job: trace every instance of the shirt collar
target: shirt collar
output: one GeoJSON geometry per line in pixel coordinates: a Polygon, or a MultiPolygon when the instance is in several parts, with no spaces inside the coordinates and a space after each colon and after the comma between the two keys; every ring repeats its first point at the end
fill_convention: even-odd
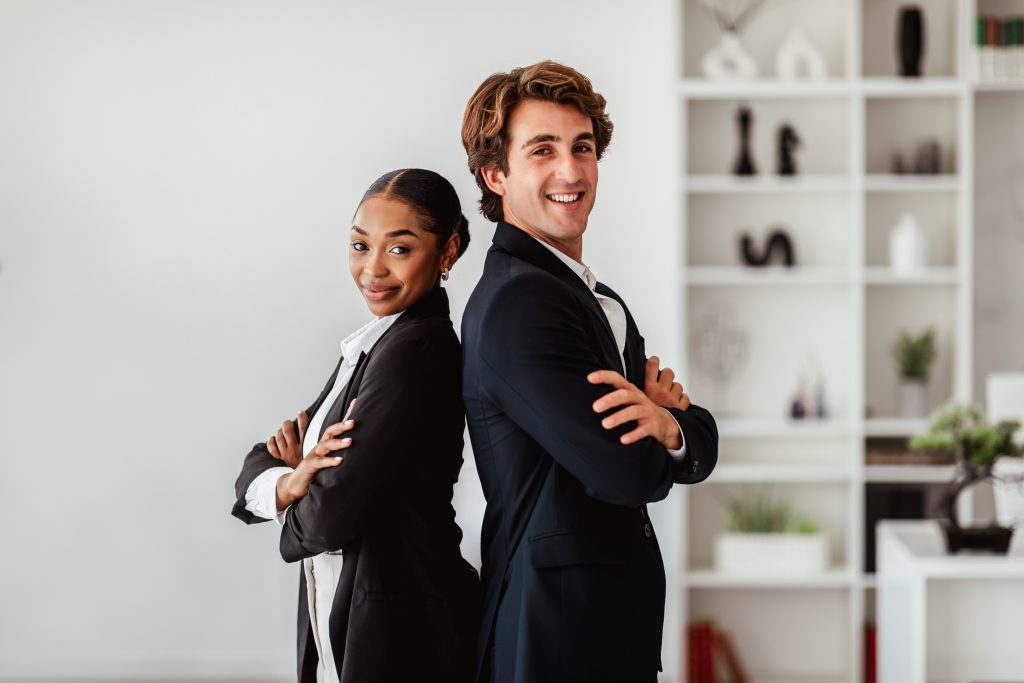
{"type": "Polygon", "coordinates": [[[342,356],[346,365],[352,367],[357,363],[359,356],[363,353],[367,353],[402,314],[401,312],[392,315],[376,318],[348,336],[340,343],[342,356]]]}
{"type": "Polygon", "coordinates": [[[559,250],[531,235],[529,236],[547,249],[557,257],[577,275],[578,275],[593,293],[596,289],[597,280],[588,266],[571,258],[559,250]]]}

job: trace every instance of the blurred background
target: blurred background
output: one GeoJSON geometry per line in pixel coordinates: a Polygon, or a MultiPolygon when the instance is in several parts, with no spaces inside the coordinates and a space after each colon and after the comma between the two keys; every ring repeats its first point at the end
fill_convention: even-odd
{"type": "MultiPolygon", "coordinates": [[[[520,2],[177,2],[0,0],[0,498],[7,517],[0,563],[0,681],[293,681],[298,567],[280,561],[274,524],[246,527],[229,515],[241,457],[316,396],[336,364],[339,341],[370,318],[346,271],[347,228],[363,190],[384,171],[415,166],[440,171],[459,190],[474,240],[447,283],[456,329],[491,238],[458,136],[464,104],[486,75],[550,58],[576,67],[606,96],[614,128],[583,258],[629,305],[653,353],[681,373],[690,396],[718,416],[722,438],[719,468],[709,481],[653,506],[668,577],[664,655],[666,681],[874,681],[878,650],[919,657],[903,681],[1024,679],[1004,640],[971,641],[956,655],[959,630],[928,631],[917,640],[879,637],[874,525],[881,518],[941,517],[935,506],[955,469],[948,457],[910,452],[909,438],[926,433],[929,414],[951,401],[1024,411],[1024,300],[1024,70],[1018,0],[769,0],[762,2],[688,0],[520,2]],[[729,544],[774,515],[810,542],[774,564],[780,550],[729,544]]],[[[1002,566],[998,593],[944,592],[929,617],[973,631],[992,620],[992,606],[1023,597],[1018,544],[1002,566]]],[[[481,498],[469,445],[455,504],[467,558],[478,565],[481,498]]],[[[996,495],[983,486],[959,502],[967,518],[992,518],[996,495]]],[[[1021,619],[1012,615],[995,630],[1013,635],[1021,619]]],[[[923,606],[906,617],[920,626],[923,606]]]]}

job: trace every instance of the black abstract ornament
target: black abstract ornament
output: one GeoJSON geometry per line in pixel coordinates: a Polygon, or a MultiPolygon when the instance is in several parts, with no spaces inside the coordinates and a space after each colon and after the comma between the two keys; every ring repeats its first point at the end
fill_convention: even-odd
{"type": "Polygon", "coordinates": [[[921,77],[921,63],[925,45],[925,38],[924,19],[922,10],[916,6],[905,6],[900,9],[897,33],[901,75],[905,77],[921,77]]]}
{"type": "Polygon", "coordinates": [[[798,173],[794,153],[795,148],[800,146],[800,140],[796,133],[794,128],[789,124],[784,124],[780,129],[778,135],[777,171],[780,175],[787,176],[793,176],[798,173]]]}
{"type": "Polygon", "coordinates": [[[737,122],[739,131],[740,145],[739,157],[734,165],[733,171],[735,175],[744,176],[751,176],[756,174],[756,169],[752,157],[750,149],[750,139],[752,119],[752,112],[749,107],[743,106],[738,110],[737,117],[737,122]]]}
{"type": "Polygon", "coordinates": [[[781,259],[781,263],[789,268],[795,265],[795,253],[791,238],[781,229],[776,229],[769,235],[766,247],[762,253],[758,254],[754,245],[753,240],[748,234],[744,233],[741,240],[742,257],[746,265],[757,267],[769,265],[773,260],[781,259]],[[774,256],[779,253],[778,259],[774,256]]]}

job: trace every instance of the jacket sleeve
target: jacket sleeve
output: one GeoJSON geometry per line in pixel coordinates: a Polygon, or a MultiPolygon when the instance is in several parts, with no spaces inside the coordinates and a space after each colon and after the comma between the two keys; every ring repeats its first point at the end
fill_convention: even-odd
{"type": "Polygon", "coordinates": [[[588,373],[605,368],[587,337],[584,309],[571,291],[546,274],[528,273],[513,278],[497,292],[484,317],[479,348],[483,388],[502,410],[578,481],[590,497],[610,503],[634,507],[665,498],[673,483],[673,460],[664,447],[651,437],[626,446],[618,439],[636,426],[632,422],[608,431],[600,423],[607,414],[595,413],[591,404],[611,391],[610,386],[589,384],[588,373]]]}
{"type": "Polygon", "coordinates": [[[686,445],[686,454],[682,461],[674,464],[673,478],[676,483],[691,484],[703,481],[711,474],[717,462],[718,435],[716,422],[710,412],[692,403],[686,410],[669,409],[682,430],[686,445]]]}
{"type": "Polygon", "coordinates": [[[442,376],[458,369],[458,347],[455,343],[447,354],[442,350],[443,342],[425,328],[404,329],[399,337],[387,336],[369,358],[357,395],[357,402],[352,415],[356,427],[349,434],[353,444],[338,453],[343,459],[342,464],[319,471],[307,495],[288,508],[280,539],[280,553],[289,562],[346,547],[361,536],[374,503],[389,484],[394,482],[409,458],[423,456],[428,443],[417,442],[414,426],[422,420],[438,382],[458,382],[458,376],[442,376]]]}
{"type": "MultiPolygon", "coordinates": [[[[271,520],[255,515],[246,509],[246,493],[255,479],[270,468],[283,466],[283,462],[275,458],[270,454],[265,442],[261,442],[254,445],[244,459],[241,471],[235,482],[235,489],[236,499],[231,510],[231,514],[247,524],[266,522],[271,520]]],[[[333,385],[341,365],[340,360],[317,400],[306,411],[308,416],[312,419],[314,408],[324,400],[333,385]]],[[[293,426],[298,434],[298,423],[293,420],[293,426]]]]}

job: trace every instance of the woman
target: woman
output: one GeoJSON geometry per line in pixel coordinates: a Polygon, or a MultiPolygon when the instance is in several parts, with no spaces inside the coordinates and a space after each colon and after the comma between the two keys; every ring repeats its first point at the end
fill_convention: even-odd
{"type": "Polygon", "coordinates": [[[342,360],[314,405],[247,454],[237,484],[233,514],[249,524],[276,517],[282,525],[280,551],[286,562],[303,561],[299,606],[298,671],[300,683],[433,680],[466,681],[470,680],[479,596],[477,574],[459,553],[460,533],[450,501],[462,462],[464,413],[461,395],[461,352],[449,315],[447,295],[440,285],[469,242],[468,226],[453,186],[441,176],[428,170],[404,169],[383,175],[366,191],[353,218],[348,262],[354,282],[376,318],[342,342],[342,360]]]}

